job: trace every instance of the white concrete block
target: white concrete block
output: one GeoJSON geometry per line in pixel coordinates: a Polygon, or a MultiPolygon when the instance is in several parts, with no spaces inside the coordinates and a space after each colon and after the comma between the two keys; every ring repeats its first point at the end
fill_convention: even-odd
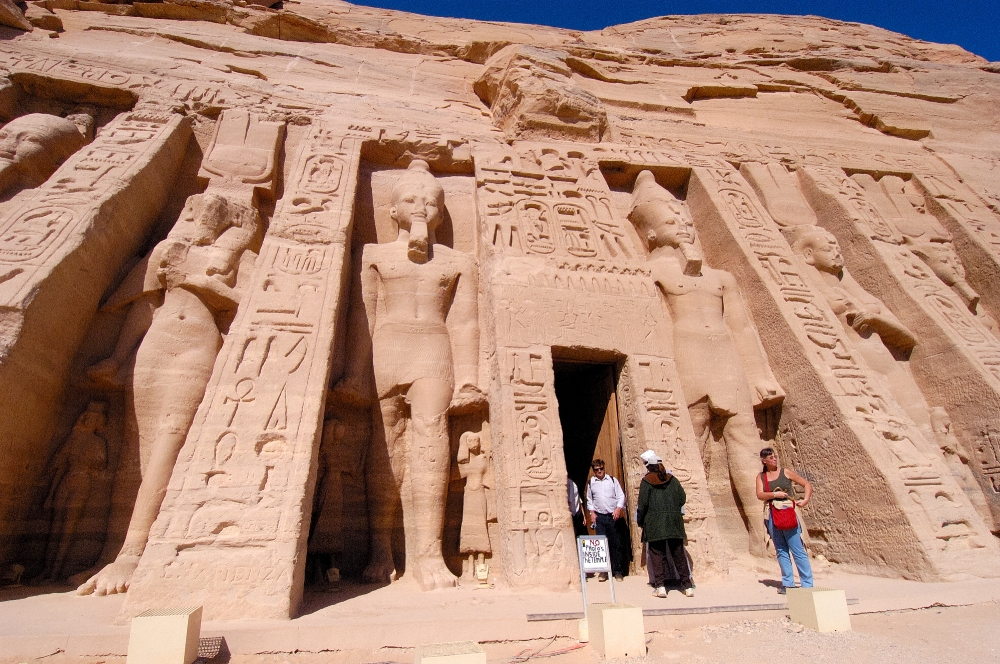
{"type": "Polygon", "coordinates": [[[617,604],[593,604],[588,609],[589,634],[593,647],[607,659],[645,656],[646,652],[642,608],[619,603],[617,604]]]}
{"type": "Polygon", "coordinates": [[[845,592],[841,590],[822,588],[788,588],[787,593],[790,617],[791,621],[820,632],[851,631],[850,617],[848,611],[845,592]]]}
{"type": "Polygon", "coordinates": [[[461,642],[428,644],[421,645],[416,648],[414,664],[486,664],[487,660],[486,653],[478,643],[470,641],[461,642]]]}
{"type": "Polygon", "coordinates": [[[197,659],[202,616],[202,606],[167,609],[152,609],[132,618],[127,657],[127,664],[191,664],[197,659]]]}

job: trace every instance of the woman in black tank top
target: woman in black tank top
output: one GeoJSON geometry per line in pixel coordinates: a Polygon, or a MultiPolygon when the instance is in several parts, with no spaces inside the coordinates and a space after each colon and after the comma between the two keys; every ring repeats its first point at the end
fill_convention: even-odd
{"type": "Polygon", "coordinates": [[[803,588],[813,587],[813,578],[809,558],[801,539],[801,524],[797,523],[794,528],[775,527],[772,518],[772,502],[777,501],[794,501],[794,506],[804,507],[809,503],[812,493],[811,483],[793,470],[780,467],[777,456],[772,448],[764,448],[760,453],[763,468],[756,481],[756,496],[765,503],[765,522],[774,544],[782,574],[782,587],[778,593],[785,594],[787,588],[794,587],[793,557],[803,588]],[[795,483],[804,489],[804,497],[795,501],[795,483]]]}

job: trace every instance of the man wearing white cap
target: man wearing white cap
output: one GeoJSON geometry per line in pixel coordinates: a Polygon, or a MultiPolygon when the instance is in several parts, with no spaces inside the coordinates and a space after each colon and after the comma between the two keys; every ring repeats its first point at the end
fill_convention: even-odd
{"type": "Polygon", "coordinates": [[[662,464],[662,460],[653,450],[648,450],[640,456],[649,471],[641,482],[636,517],[637,522],[643,532],[642,541],[648,544],[647,561],[653,574],[654,596],[663,598],[667,597],[666,582],[668,576],[674,576],[671,567],[675,570],[680,582],[680,587],[686,596],[693,597],[693,583],[684,545],[685,533],[682,510],[686,500],[686,494],[680,483],[662,464]]]}

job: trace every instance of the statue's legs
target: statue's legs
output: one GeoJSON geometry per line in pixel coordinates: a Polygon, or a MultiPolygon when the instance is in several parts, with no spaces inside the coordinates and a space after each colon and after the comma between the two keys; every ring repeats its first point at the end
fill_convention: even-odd
{"type": "Polygon", "coordinates": [[[364,581],[372,583],[385,583],[395,578],[396,572],[392,554],[392,532],[399,503],[399,489],[404,478],[404,464],[395,463],[404,456],[398,453],[405,444],[406,406],[402,396],[390,396],[379,401],[381,424],[376,423],[373,427],[371,445],[365,460],[365,477],[370,533],[370,555],[369,562],[362,575],[364,581]]]}
{"type": "Polygon", "coordinates": [[[449,383],[435,378],[422,378],[413,383],[407,395],[410,403],[412,434],[412,447],[406,456],[408,487],[403,483],[402,504],[408,556],[407,566],[422,589],[426,590],[457,585],[457,579],[443,562],[442,541],[450,465],[450,450],[447,412],[453,389],[449,383]]]}
{"type": "Polygon", "coordinates": [[[756,496],[756,478],[759,471],[759,450],[765,446],[759,436],[751,405],[748,400],[740,399],[738,412],[731,416],[724,416],[712,411],[706,398],[688,406],[695,435],[704,461],[710,437],[723,440],[726,450],[729,476],[746,517],[750,541],[749,551],[753,556],[766,557],[766,535],[760,503],[756,496]]]}
{"type": "Polygon", "coordinates": [[[102,595],[125,592],[142,553],[166,491],[175,462],[205,392],[222,340],[211,313],[195,295],[183,289],[174,289],[167,294],[167,298],[137,352],[134,372],[133,395],[141,450],[149,449],[149,461],[145,468],[123,547],[117,558],[79,588],[77,593],[102,595]]]}

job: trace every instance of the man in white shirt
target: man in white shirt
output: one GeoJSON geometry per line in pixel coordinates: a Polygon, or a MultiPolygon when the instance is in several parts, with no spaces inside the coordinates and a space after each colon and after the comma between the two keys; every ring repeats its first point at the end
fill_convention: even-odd
{"type": "MultiPolygon", "coordinates": [[[[612,570],[615,580],[622,580],[624,572],[620,538],[614,522],[625,515],[625,495],[617,479],[606,474],[604,460],[594,459],[592,463],[593,475],[588,483],[586,495],[591,527],[596,529],[597,534],[607,537],[610,552],[612,570]]],[[[599,581],[607,581],[607,573],[602,573],[599,577],[599,581]]]]}

